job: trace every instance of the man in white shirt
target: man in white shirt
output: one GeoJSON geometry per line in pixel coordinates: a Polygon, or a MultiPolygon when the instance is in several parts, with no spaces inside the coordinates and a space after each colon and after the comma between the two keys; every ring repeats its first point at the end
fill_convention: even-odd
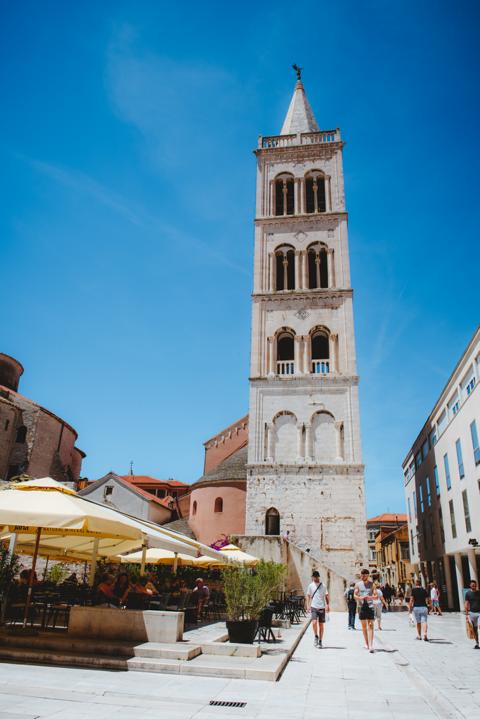
{"type": "Polygon", "coordinates": [[[439,597],[439,591],[436,583],[434,581],[431,585],[430,596],[432,609],[432,613],[442,616],[442,612],[440,608],[439,597]]]}
{"type": "Polygon", "coordinates": [[[326,586],[320,580],[320,576],[318,571],[314,570],[312,574],[312,581],[307,588],[306,597],[306,604],[307,612],[311,613],[312,626],[314,634],[314,646],[322,649],[322,642],[324,630],[325,618],[325,613],[330,611],[329,606],[329,596],[326,586]]]}

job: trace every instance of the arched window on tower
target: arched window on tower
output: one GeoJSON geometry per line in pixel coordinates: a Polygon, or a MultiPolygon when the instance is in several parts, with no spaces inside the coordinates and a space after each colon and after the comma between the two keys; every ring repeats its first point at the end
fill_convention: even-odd
{"type": "Polygon", "coordinates": [[[294,336],[293,331],[281,331],[277,336],[277,375],[293,375],[295,370],[294,363],[294,336]]]}
{"type": "Polygon", "coordinates": [[[223,500],[220,496],[215,499],[214,507],[214,511],[215,513],[219,513],[223,512],[223,500]]]}
{"type": "Polygon", "coordinates": [[[196,515],[197,511],[197,501],[194,501],[192,505],[192,515],[196,515]]]}
{"type": "Polygon", "coordinates": [[[305,202],[306,212],[309,213],[326,212],[326,189],[325,176],[323,172],[314,169],[305,176],[305,202]]]}
{"type": "Polygon", "coordinates": [[[274,183],[274,213],[276,216],[289,215],[294,215],[294,180],[293,176],[287,173],[276,176],[274,183]]]}
{"type": "Polygon", "coordinates": [[[291,246],[286,245],[278,248],[275,252],[275,259],[276,281],[275,285],[276,291],[291,290],[295,289],[295,252],[291,246]]]}
{"type": "Polygon", "coordinates": [[[327,250],[326,246],[316,242],[315,244],[310,246],[307,251],[308,261],[308,285],[309,289],[327,288],[329,284],[327,256],[327,250]]]}
{"type": "Polygon", "coordinates": [[[265,535],[280,535],[280,516],[278,510],[272,507],[267,510],[265,517],[265,535]]]}
{"type": "Polygon", "coordinates": [[[330,358],[329,337],[328,330],[321,328],[313,331],[311,335],[311,349],[312,365],[311,372],[314,374],[328,374],[330,371],[330,358]]]}

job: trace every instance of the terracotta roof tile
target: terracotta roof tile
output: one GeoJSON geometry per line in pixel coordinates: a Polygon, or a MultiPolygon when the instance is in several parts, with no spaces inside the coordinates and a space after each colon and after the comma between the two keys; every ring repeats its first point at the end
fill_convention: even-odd
{"type": "Polygon", "coordinates": [[[390,522],[407,522],[407,515],[402,513],[385,513],[376,516],[367,520],[367,524],[373,523],[390,522]]]}

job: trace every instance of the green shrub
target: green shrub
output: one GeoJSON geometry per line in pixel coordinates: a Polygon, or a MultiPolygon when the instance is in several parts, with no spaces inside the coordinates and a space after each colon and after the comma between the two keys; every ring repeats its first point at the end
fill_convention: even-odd
{"type": "Polygon", "coordinates": [[[0,596],[7,594],[9,587],[15,576],[20,571],[21,565],[18,556],[9,552],[8,548],[0,544],[0,596]]]}
{"type": "Polygon", "coordinates": [[[66,578],[69,573],[68,569],[64,564],[60,563],[53,564],[49,569],[47,573],[46,580],[56,585],[61,584],[66,578]]]}
{"type": "Polygon", "coordinates": [[[227,619],[232,621],[251,620],[257,620],[265,607],[282,587],[286,571],[286,566],[275,563],[262,561],[253,570],[246,567],[226,567],[222,572],[227,613],[227,619]]]}

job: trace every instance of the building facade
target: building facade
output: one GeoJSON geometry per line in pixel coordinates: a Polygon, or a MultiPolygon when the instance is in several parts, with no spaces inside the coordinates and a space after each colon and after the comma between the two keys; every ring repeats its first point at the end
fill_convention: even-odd
{"type": "Polygon", "coordinates": [[[77,482],[80,477],[82,460],[85,456],[84,452],[76,446],[77,432],[71,425],[47,409],[18,393],[18,389],[20,378],[24,371],[22,365],[15,359],[0,352],[0,479],[7,480],[22,474],[27,474],[35,478],[49,476],[60,482],[77,482]]]}
{"type": "Polygon", "coordinates": [[[405,589],[406,583],[412,584],[414,579],[414,569],[411,564],[410,559],[408,532],[408,525],[406,521],[395,529],[382,527],[377,531],[375,539],[375,556],[376,572],[379,576],[382,583],[387,583],[392,587],[405,589]]]}
{"type": "Polygon", "coordinates": [[[260,138],[256,152],[257,175],[248,449],[246,528],[247,535],[277,534],[289,530],[297,545],[305,547],[339,573],[351,576],[367,558],[364,476],[361,453],[358,390],[347,226],[342,159],[343,143],[339,130],[320,131],[299,78],[280,135],[260,138]]]}
{"type": "Polygon", "coordinates": [[[475,333],[452,373],[435,406],[403,462],[405,491],[408,517],[410,550],[415,570],[425,581],[436,580],[443,589],[444,605],[456,610],[463,605],[463,591],[473,577],[478,581],[479,569],[480,515],[480,390],[480,327],[475,333]]]}
{"type": "Polygon", "coordinates": [[[382,528],[386,530],[391,531],[407,523],[407,515],[396,513],[383,513],[367,520],[367,532],[368,554],[368,566],[371,571],[377,569],[377,556],[376,541],[377,535],[382,528]]]}

